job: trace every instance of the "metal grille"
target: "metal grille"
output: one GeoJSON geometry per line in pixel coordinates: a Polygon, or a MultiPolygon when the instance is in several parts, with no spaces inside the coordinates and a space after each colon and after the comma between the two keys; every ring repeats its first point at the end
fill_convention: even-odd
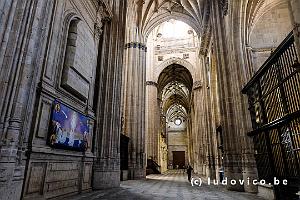
{"type": "Polygon", "coordinates": [[[300,159],[300,75],[294,67],[295,60],[298,60],[294,41],[294,37],[291,32],[288,37],[283,41],[244,88],[242,92],[248,95],[249,109],[252,121],[253,129],[248,135],[253,137],[258,173],[260,179],[265,179],[272,184],[274,177],[284,179],[288,179],[290,187],[299,187],[300,167],[299,169],[300,159]]]}

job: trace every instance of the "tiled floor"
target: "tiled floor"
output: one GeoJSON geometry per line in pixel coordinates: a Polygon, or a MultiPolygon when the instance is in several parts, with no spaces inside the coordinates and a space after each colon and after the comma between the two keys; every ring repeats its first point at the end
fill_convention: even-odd
{"type": "Polygon", "coordinates": [[[194,199],[205,200],[260,200],[256,195],[239,192],[228,191],[222,186],[211,186],[204,184],[200,186],[192,186],[187,180],[186,173],[180,170],[173,170],[161,175],[153,175],[147,176],[147,180],[131,180],[122,182],[120,187],[112,189],[106,190],[96,191],[89,193],[83,194],[79,196],[68,198],[68,200],[110,200],[114,199],[127,200],[175,200],[190,200],[194,199]]]}

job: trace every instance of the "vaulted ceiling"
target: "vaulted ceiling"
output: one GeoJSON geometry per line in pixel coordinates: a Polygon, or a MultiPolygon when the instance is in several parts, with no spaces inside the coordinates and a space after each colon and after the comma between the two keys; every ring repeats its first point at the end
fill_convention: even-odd
{"type": "Polygon", "coordinates": [[[138,16],[137,16],[139,20],[138,24],[146,32],[151,31],[154,26],[161,22],[166,20],[166,18],[176,18],[185,22],[192,26],[199,34],[202,30],[207,20],[207,14],[209,11],[209,0],[139,0],[135,2],[137,2],[138,6],[138,16]]]}
{"type": "Polygon", "coordinates": [[[164,69],[161,73],[158,80],[158,87],[159,97],[162,101],[162,110],[164,114],[166,114],[168,120],[173,120],[179,117],[183,119],[187,118],[187,111],[189,110],[190,96],[192,88],[193,82],[192,76],[188,70],[184,67],[180,65],[174,64],[164,69]]]}

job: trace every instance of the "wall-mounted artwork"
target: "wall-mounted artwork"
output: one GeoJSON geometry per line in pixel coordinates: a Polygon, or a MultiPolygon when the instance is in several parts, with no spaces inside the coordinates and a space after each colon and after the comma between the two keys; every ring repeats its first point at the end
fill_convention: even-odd
{"type": "Polygon", "coordinates": [[[52,114],[50,125],[50,136],[48,141],[51,146],[57,148],[70,149],[86,151],[90,143],[91,135],[90,137],[89,131],[88,118],[84,115],[77,112],[67,106],[56,100],[55,100],[53,105],[52,114]]]}

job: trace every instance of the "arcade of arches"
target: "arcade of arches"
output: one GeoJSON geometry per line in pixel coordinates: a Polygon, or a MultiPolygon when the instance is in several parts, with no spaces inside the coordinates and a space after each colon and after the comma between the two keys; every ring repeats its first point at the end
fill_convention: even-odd
{"type": "MultiPolygon", "coordinates": [[[[118,187],[126,180],[142,180],[154,174],[168,174],[183,171],[188,165],[193,168],[193,176],[218,180],[243,180],[245,184],[228,184],[223,187],[229,190],[238,191],[236,198],[247,193],[267,199],[298,199],[300,195],[300,6],[300,0],[100,0],[0,0],[0,200],[63,198],[91,191],[118,187]],[[264,180],[266,184],[254,184],[253,180],[264,180]],[[282,182],[278,185],[273,182],[274,177],[282,182]]],[[[184,187],[192,187],[188,181],[184,187]]]]}

